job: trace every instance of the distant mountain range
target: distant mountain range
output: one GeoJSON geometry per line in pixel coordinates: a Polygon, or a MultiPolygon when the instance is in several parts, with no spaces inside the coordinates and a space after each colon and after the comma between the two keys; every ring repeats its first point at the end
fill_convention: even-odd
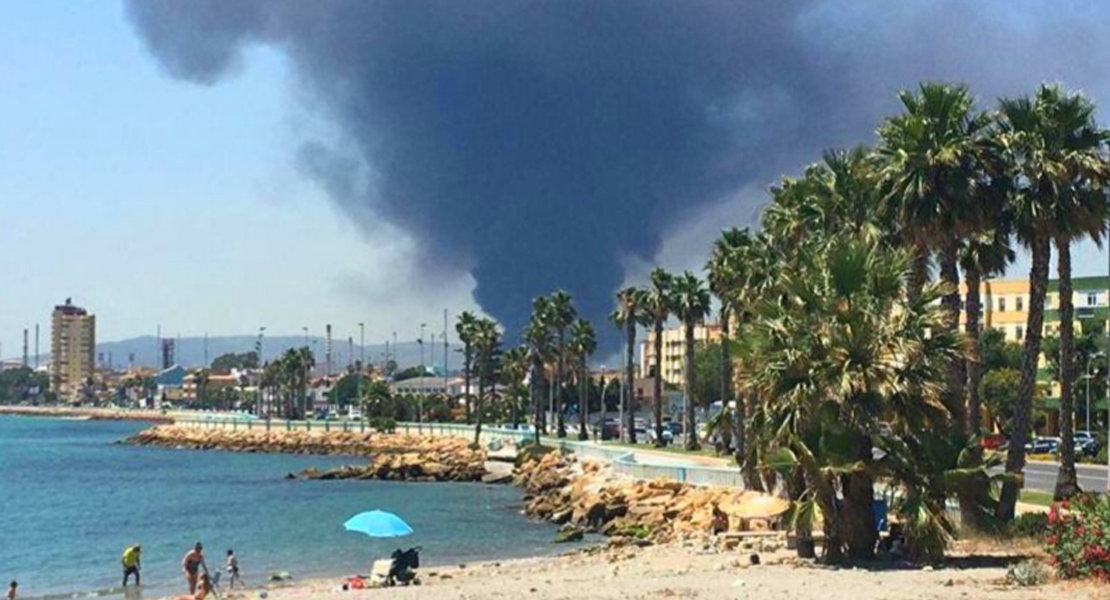
{"type": "MultiPolygon", "coordinates": [[[[235,336],[175,338],[175,362],[189,368],[199,367],[226,353],[242,353],[255,350],[258,336],[241,335],[235,336]]],[[[156,367],[161,365],[161,351],[157,336],[143,336],[116,341],[97,344],[98,359],[106,363],[110,360],[116,370],[129,366],[129,356],[133,354],[135,366],[156,367]]],[[[305,336],[264,336],[263,341],[263,359],[268,362],[290,348],[305,346],[305,336]]],[[[417,342],[412,341],[397,343],[395,358],[400,368],[421,364],[421,347],[417,342]]],[[[352,352],[346,340],[332,339],[332,370],[337,372],[348,365],[352,352]]],[[[430,341],[424,345],[424,364],[442,368],[444,360],[444,345],[438,339],[432,354],[430,341]]],[[[386,346],[382,344],[367,344],[364,355],[368,364],[380,364],[385,358],[386,346]]],[[[308,345],[313,348],[318,366],[323,367],[325,360],[325,338],[309,336],[308,345]]],[[[448,355],[448,366],[451,371],[459,370],[462,360],[458,345],[450,344],[448,355]]],[[[353,346],[353,355],[356,360],[362,356],[360,347],[356,342],[353,346]]],[[[49,360],[48,354],[39,360],[49,360]]],[[[395,351],[390,343],[390,353],[395,351]]]]}

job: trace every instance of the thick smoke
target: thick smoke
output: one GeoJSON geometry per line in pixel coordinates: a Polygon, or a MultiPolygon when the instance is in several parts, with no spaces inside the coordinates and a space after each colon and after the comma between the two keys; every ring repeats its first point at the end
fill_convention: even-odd
{"type": "Polygon", "coordinates": [[[313,140],[298,152],[303,166],[355,219],[383,218],[413,234],[425,250],[424,263],[471,270],[477,281],[476,301],[514,330],[524,323],[532,296],[562,287],[574,293],[584,314],[599,321],[611,305],[624,257],[650,260],[659,249],[662,234],[698,210],[745,185],[760,186],[817,158],[822,148],[872,141],[871,131],[882,115],[895,110],[895,91],[925,78],[967,81],[985,98],[1028,91],[1041,80],[1062,79],[1072,86],[1100,85],[1094,65],[1105,64],[1106,53],[1098,28],[1109,12],[1100,6],[1066,9],[1049,2],[801,2],[562,0],[549,2],[373,0],[128,0],[128,13],[149,49],[172,76],[212,85],[235,70],[244,46],[263,43],[288,54],[306,97],[340,130],[356,153],[353,163],[313,140]],[[352,184],[351,170],[366,173],[369,185],[352,184]]]}

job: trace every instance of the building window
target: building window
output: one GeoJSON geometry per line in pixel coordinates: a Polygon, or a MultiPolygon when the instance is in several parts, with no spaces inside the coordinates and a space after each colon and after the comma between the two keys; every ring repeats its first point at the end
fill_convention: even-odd
{"type": "Polygon", "coordinates": [[[998,309],[1000,312],[1004,312],[1007,310],[1006,299],[1005,297],[999,297],[998,302],[998,309]]]}
{"type": "Polygon", "coordinates": [[[1097,292],[1087,292],[1087,306],[1092,307],[1098,304],[1097,296],[1097,292]]]}
{"type": "Polygon", "coordinates": [[[1024,338],[1024,330],[1022,326],[1015,326],[1015,339],[1018,341],[1022,341],[1024,338]]]}
{"type": "Polygon", "coordinates": [[[1017,296],[1015,300],[1016,304],[1016,309],[1019,313],[1024,311],[1024,296],[1017,296]]]}

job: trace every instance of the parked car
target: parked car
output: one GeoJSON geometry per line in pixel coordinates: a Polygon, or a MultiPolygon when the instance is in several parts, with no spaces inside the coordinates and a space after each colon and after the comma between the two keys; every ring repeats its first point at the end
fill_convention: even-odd
{"type": "Polygon", "coordinates": [[[594,424],[595,431],[603,441],[618,439],[620,434],[620,427],[618,421],[615,419],[605,419],[594,424]]]}
{"type": "Polygon", "coordinates": [[[1058,450],[1060,442],[1059,438],[1038,437],[1026,444],[1026,451],[1031,454],[1055,454],[1058,450]]]}
{"type": "Polygon", "coordinates": [[[981,447],[986,450],[994,450],[999,451],[1005,449],[1008,445],[1008,440],[1006,436],[1002,434],[989,434],[980,439],[980,443],[981,447]]]}
{"type": "Polygon", "coordinates": [[[1090,431],[1075,431],[1074,434],[1075,449],[1077,454],[1092,457],[1097,456],[1101,448],[1098,442],[1090,431]]]}
{"type": "MultiPolygon", "coordinates": [[[[662,441],[663,445],[671,445],[674,441],[674,434],[668,429],[665,426],[662,430],[662,441]]],[[[647,433],[647,437],[652,443],[656,443],[656,432],[654,427],[651,427],[647,433]]]]}

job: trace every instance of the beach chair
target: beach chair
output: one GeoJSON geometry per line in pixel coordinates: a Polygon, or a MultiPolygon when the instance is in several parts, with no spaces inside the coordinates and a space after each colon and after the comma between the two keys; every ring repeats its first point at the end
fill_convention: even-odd
{"type": "Polygon", "coordinates": [[[381,559],[373,561],[370,575],[366,578],[366,583],[371,587],[383,587],[387,586],[390,571],[393,565],[393,559],[381,559]]]}

